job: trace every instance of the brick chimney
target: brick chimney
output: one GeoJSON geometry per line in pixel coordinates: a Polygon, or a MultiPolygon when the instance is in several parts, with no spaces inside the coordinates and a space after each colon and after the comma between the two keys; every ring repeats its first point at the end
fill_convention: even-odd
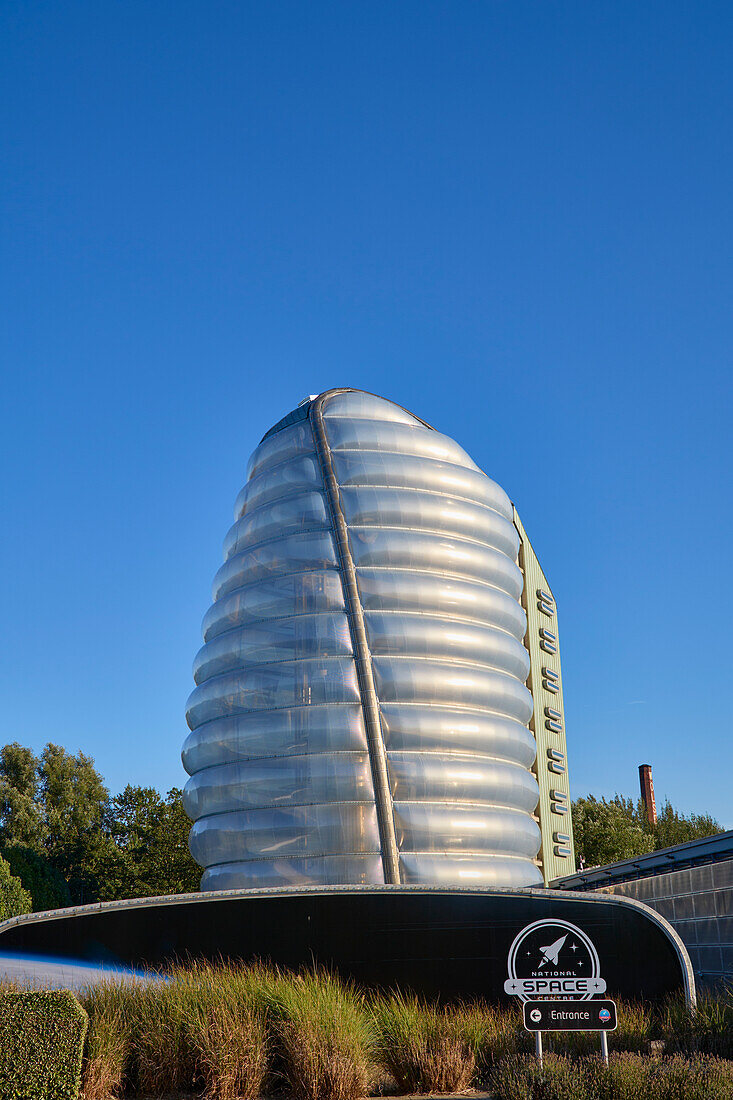
{"type": "Polygon", "coordinates": [[[643,764],[639,766],[639,774],[641,797],[644,804],[648,821],[652,825],[656,825],[657,821],[657,815],[651,765],[647,764],[643,764]]]}

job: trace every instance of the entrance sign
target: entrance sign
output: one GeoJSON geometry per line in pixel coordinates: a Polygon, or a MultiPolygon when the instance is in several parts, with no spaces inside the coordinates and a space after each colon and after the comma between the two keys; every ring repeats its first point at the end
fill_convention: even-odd
{"type": "Polygon", "coordinates": [[[534,1000],[525,1002],[523,1008],[525,1029],[533,1032],[550,1031],[611,1031],[617,1028],[617,1015],[615,1002],[610,1000],[534,1000]]]}
{"type": "Polygon", "coordinates": [[[606,981],[601,977],[598,953],[590,937],[576,924],[561,919],[547,918],[528,924],[516,935],[510,947],[507,960],[508,976],[504,984],[505,992],[523,1001],[524,1027],[535,1034],[536,1054],[541,1066],[543,1060],[542,1031],[600,1031],[602,1058],[608,1065],[608,1050],[606,1032],[616,1028],[616,1007],[613,1001],[593,1001],[594,997],[607,991],[606,981]]]}
{"type": "Polygon", "coordinates": [[[518,996],[524,1002],[542,997],[590,999],[606,991],[606,981],[600,976],[600,965],[596,948],[586,933],[576,925],[560,919],[547,919],[536,921],[522,929],[511,944],[507,960],[508,977],[504,984],[506,994],[518,996]]]}

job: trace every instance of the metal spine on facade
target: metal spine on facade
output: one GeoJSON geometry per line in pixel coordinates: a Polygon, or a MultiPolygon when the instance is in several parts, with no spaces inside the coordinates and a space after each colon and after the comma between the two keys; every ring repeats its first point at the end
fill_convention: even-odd
{"type": "Polygon", "coordinates": [[[528,727],[533,700],[525,684],[529,667],[517,556],[519,544],[510,501],[459,446],[395,404],[357,390],[330,391],[291,413],[267,435],[253,455],[225,545],[225,562],[215,579],[213,605],[204,619],[204,645],[196,658],[187,715],[191,730],[182,755],[189,775],[184,804],[193,821],[190,851],[205,869],[201,888],[386,882],[526,886],[543,882],[535,861],[541,838],[533,813],[539,796],[531,770],[537,746],[528,727]]]}

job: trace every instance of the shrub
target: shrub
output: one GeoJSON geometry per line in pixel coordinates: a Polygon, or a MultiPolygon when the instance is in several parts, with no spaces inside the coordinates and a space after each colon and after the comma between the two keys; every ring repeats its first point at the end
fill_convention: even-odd
{"type": "MultiPolygon", "coordinates": [[[[598,1088],[600,1100],[652,1100],[649,1092],[651,1059],[635,1053],[615,1053],[610,1056],[608,1071],[604,1067],[598,1071],[598,1088]]],[[[591,1069],[589,1076],[593,1077],[591,1069]]]]}
{"type": "Polygon", "coordinates": [[[545,1056],[543,1068],[532,1058],[510,1058],[493,1066],[490,1081],[496,1100],[733,1100],[733,1067],[730,1062],[705,1056],[689,1061],[678,1055],[671,1058],[653,1059],[635,1054],[617,1054],[610,1056],[608,1069],[599,1058],[582,1059],[576,1062],[551,1054],[545,1056]]]}
{"type": "Polygon", "coordinates": [[[15,844],[4,850],[3,855],[8,863],[11,873],[19,879],[24,889],[31,895],[33,911],[44,911],[71,905],[70,891],[67,884],[58,871],[45,859],[31,848],[20,844],[15,844]]]}
{"type": "Polygon", "coordinates": [[[14,916],[29,912],[32,908],[32,899],[30,894],[24,889],[20,880],[12,874],[8,862],[0,856],[0,920],[4,920],[14,916]]]}
{"type": "Polygon", "coordinates": [[[0,996],[0,1096],[5,1100],[75,1100],[79,1093],[84,1042],[87,1028],[87,1014],[70,991],[33,991],[29,992],[3,992],[0,996]]]}
{"type": "Polygon", "coordinates": [[[585,1075],[581,1066],[557,1055],[550,1054],[545,1056],[542,1068],[535,1058],[526,1056],[508,1058],[493,1067],[490,1076],[490,1084],[497,1100],[597,1100],[596,1094],[590,1095],[586,1089],[585,1075]]]}
{"type": "Polygon", "coordinates": [[[733,1096],[733,1068],[730,1063],[704,1055],[688,1060],[679,1055],[649,1062],[649,1071],[648,1094],[651,1100],[731,1100],[733,1096]]]}
{"type": "Polygon", "coordinates": [[[272,992],[271,1013],[283,1073],[295,1100],[353,1100],[367,1093],[373,1065],[373,1029],[362,999],[352,986],[327,973],[306,972],[295,976],[280,976],[272,992]]]}
{"type": "Polygon", "coordinates": [[[478,1014],[460,1007],[445,1008],[423,1003],[417,997],[395,994],[374,1003],[373,1012],[379,1043],[380,1059],[389,1070],[402,1090],[409,1092],[446,1092],[464,1089],[470,1085],[476,1069],[476,1055],[478,1014]]]}

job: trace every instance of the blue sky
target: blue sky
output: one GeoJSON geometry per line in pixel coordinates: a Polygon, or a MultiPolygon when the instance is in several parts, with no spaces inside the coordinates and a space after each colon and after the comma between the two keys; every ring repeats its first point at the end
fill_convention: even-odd
{"type": "Polygon", "coordinates": [[[92,754],[113,791],[132,781],[166,788],[185,779],[179,761],[192,658],[248,456],[263,432],[307,394],[349,384],[391,397],[458,440],[515,501],[558,598],[573,793],[637,794],[637,764],[653,763],[658,798],[733,826],[731,686],[731,433],[733,8],[710,2],[321,2],[5,0],[0,13],[2,184],[2,478],[0,737],[40,748],[48,739],[92,754]]]}

